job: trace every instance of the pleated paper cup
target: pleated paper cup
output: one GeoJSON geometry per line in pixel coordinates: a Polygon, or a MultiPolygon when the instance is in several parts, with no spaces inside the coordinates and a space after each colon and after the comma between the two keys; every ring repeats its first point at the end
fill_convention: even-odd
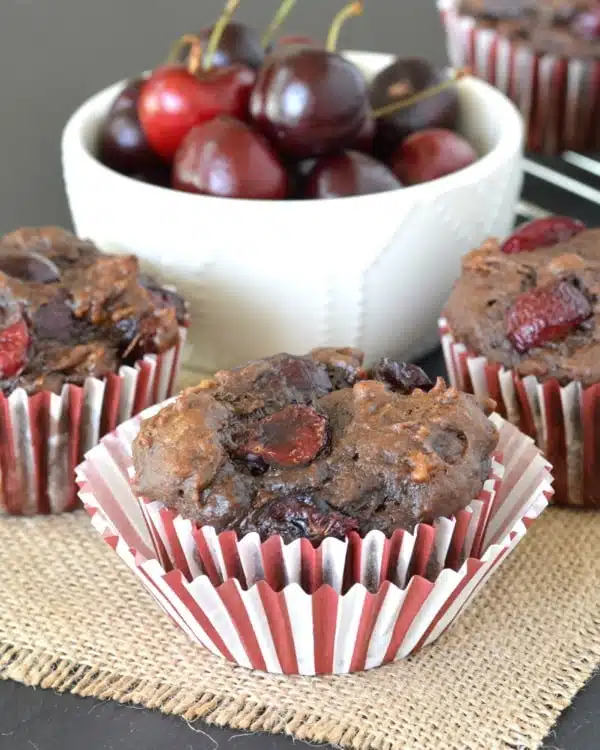
{"type": "Polygon", "coordinates": [[[66,384],[59,395],[46,390],[30,396],[20,387],[7,396],[0,393],[0,514],[25,515],[61,513],[79,507],[74,472],[76,466],[101,437],[149,406],[163,401],[173,393],[179,367],[181,351],[185,342],[186,328],[180,328],[177,344],[159,355],[147,355],[133,366],[125,366],[101,379],[88,377],[82,386],[66,384]]]}
{"type": "Polygon", "coordinates": [[[528,150],[550,155],[566,150],[588,151],[600,148],[600,130],[597,125],[600,112],[600,60],[569,58],[548,54],[537,54],[523,41],[510,40],[493,29],[478,27],[476,19],[458,12],[459,0],[438,0],[447,38],[448,54],[453,66],[459,67],[468,66],[474,74],[490,83],[507,95],[518,107],[526,122],[528,150]]]}
{"type": "Polygon", "coordinates": [[[500,432],[499,446],[481,494],[454,518],[439,518],[433,525],[421,524],[411,533],[399,529],[389,538],[379,531],[371,531],[363,538],[353,532],[344,540],[327,538],[316,548],[304,538],[285,545],[277,535],[262,542],[255,532],[240,538],[233,532],[216,533],[212,527],[199,527],[157,502],[137,496],[132,489],[132,444],[143,418],[157,411],[153,409],[119,427],[89,452],[77,471],[80,495],[94,526],[171,618],[190,638],[214,653],[242,666],[275,673],[310,675],[353,672],[368,669],[408,656],[444,633],[520,540],[545,507],[552,493],[550,468],[530,438],[496,414],[491,417],[500,432]]]}
{"type": "Polygon", "coordinates": [[[479,397],[491,397],[496,401],[498,411],[507,419],[533,438],[552,464],[554,477],[555,504],[600,509],[600,383],[584,388],[581,383],[574,381],[562,387],[556,379],[540,381],[533,376],[522,377],[517,373],[472,352],[462,343],[455,341],[446,319],[440,319],[440,332],[447,371],[451,384],[461,390],[473,393],[479,397]]]}

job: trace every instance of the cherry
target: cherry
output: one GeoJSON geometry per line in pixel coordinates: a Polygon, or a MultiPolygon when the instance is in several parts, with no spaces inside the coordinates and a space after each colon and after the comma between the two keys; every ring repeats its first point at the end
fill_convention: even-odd
{"type": "Polygon", "coordinates": [[[571,26],[575,33],[585,39],[590,41],[594,41],[600,39],[600,5],[594,8],[577,14],[571,26]]]}
{"type": "Polygon", "coordinates": [[[405,139],[392,155],[391,162],[392,171],[404,184],[411,185],[430,181],[455,172],[475,162],[477,158],[477,154],[471,145],[463,138],[452,131],[440,129],[428,129],[413,134],[405,139]]]}
{"type": "Polygon", "coordinates": [[[416,102],[411,106],[393,111],[394,105],[412,96],[444,82],[446,78],[444,73],[433,68],[429,62],[419,58],[397,59],[377,74],[371,84],[369,94],[371,106],[375,111],[387,107],[393,110],[387,114],[383,114],[378,118],[375,148],[377,155],[386,160],[405,137],[416,131],[432,128],[443,128],[453,130],[456,126],[458,111],[458,99],[455,87],[446,88],[435,95],[416,102]]]}
{"type": "Polygon", "coordinates": [[[255,80],[255,73],[249,68],[238,64],[225,68],[214,68],[197,76],[180,66],[171,65],[156,70],[144,85],[140,97],[138,107],[141,124],[152,147],[163,159],[170,161],[188,132],[196,125],[208,121],[221,114],[225,114],[244,119],[247,115],[249,95],[255,80]]]}
{"type": "Polygon", "coordinates": [[[361,3],[352,3],[339,13],[331,26],[326,49],[291,46],[280,48],[267,58],[263,67],[258,74],[257,81],[250,100],[250,113],[257,126],[277,147],[284,155],[297,159],[319,156],[332,150],[351,146],[362,129],[369,114],[366,83],[361,72],[356,66],[333,51],[343,22],[347,17],[361,13],[361,3]]]}
{"type": "Polygon", "coordinates": [[[585,224],[579,220],[564,216],[550,216],[523,224],[504,242],[501,248],[503,252],[508,254],[531,251],[540,248],[552,246],[568,240],[586,228],[585,224]]]}
{"type": "Polygon", "coordinates": [[[316,458],[326,445],[328,436],[327,419],[310,406],[292,404],[269,416],[262,419],[249,437],[239,450],[240,455],[260,458],[268,465],[289,468],[306,465],[316,458]]]}
{"type": "Polygon", "coordinates": [[[506,317],[507,335],[516,350],[520,353],[525,353],[531,348],[549,341],[560,340],[570,333],[575,327],[592,315],[593,309],[585,293],[567,279],[561,279],[519,295],[512,306],[507,310],[506,317]]]}
{"type": "Polygon", "coordinates": [[[186,137],[176,155],[173,170],[173,187],[189,192],[232,198],[259,199],[283,199],[288,191],[288,179],[286,171],[268,142],[244,123],[231,117],[219,117],[194,128],[186,137]]]}
{"type": "Polygon", "coordinates": [[[314,198],[328,199],[377,193],[401,188],[402,184],[386,166],[368,155],[355,151],[347,151],[340,154],[329,155],[318,160],[308,175],[304,192],[305,197],[314,198]]]}
{"type": "Polygon", "coordinates": [[[433,384],[425,372],[419,367],[411,363],[400,362],[384,357],[373,369],[370,375],[373,379],[381,381],[387,384],[392,391],[401,393],[407,395],[411,393],[416,389],[427,391],[433,389],[433,384]]]}
{"type": "Polygon", "coordinates": [[[32,250],[14,248],[3,245],[0,249],[0,271],[9,276],[25,281],[44,284],[58,281],[60,277],[59,270],[51,260],[43,255],[32,250]]]}
{"type": "Polygon", "coordinates": [[[376,124],[376,119],[369,115],[365,120],[363,125],[356,137],[352,147],[355,150],[370,154],[373,152],[375,134],[377,125],[376,124]]]}
{"type": "Polygon", "coordinates": [[[99,159],[108,167],[120,173],[128,175],[136,173],[152,172],[160,168],[160,160],[151,148],[140,124],[137,112],[137,104],[144,82],[141,77],[130,81],[115,99],[101,127],[99,137],[99,159]]]}
{"type": "MultiPolygon", "coordinates": [[[[264,59],[264,51],[258,36],[253,30],[244,24],[236,22],[229,22],[223,32],[212,57],[211,68],[224,68],[234,64],[241,64],[257,71],[261,66],[264,59]]],[[[215,29],[215,25],[201,29],[196,35],[205,51],[211,36],[215,29]]],[[[177,56],[177,61],[185,65],[188,63],[191,45],[186,45],[177,56]]],[[[202,61],[206,63],[206,52],[202,61]]]]}
{"type": "Polygon", "coordinates": [[[29,334],[26,322],[22,319],[9,325],[0,331],[0,380],[13,377],[19,374],[25,366],[27,358],[27,351],[29,344],[29,334]]]}

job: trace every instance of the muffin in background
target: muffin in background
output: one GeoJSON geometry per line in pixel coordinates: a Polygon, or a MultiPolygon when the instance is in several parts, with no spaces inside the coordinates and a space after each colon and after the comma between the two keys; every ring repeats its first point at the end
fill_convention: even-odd
{"type": "Polygon", "coordinates": [[[585,230],[580,222],[564,217],[551,217],[522,226],[504,244],[491,239],[463,258],[462,271],[447,302],[441,323],[442,343],[450,380],[455,386],[484,398],[491,397],[497,402],[497,410],[537,442],[555,469],[555,503],[583,507],[600,507],[600,420],[600,344],[598,295],[600,291],[600,229],[585,230]]]}
{"type": "Polygon", "coordinates": [[[448,50],[451,63],[456,67],[469,66],[475,74],[493,84],[511,98],[519,108],[527,124],[527,149],[551,156],[566,149],[588,151],[600,148],[600,6],[597,0],[446,0],[437,0],[447,35],[448,50]]]}
{"type": "Polygon", "coordinates": [[[118,423],[172,393],[187,316],[186,304],[178,294],[141,275],[136,256],[103,254],[94,244],[56,227],[20,229],[0,238],[0,511],[13,514],[57,513],[77,507],[73,470],[81,456],[118,423]]]}

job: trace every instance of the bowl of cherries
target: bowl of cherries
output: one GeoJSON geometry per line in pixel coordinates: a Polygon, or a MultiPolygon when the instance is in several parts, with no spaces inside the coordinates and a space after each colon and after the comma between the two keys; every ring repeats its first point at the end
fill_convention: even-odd
{"type": "Polygon", "coordinates": [[[64,130],[62,144],[64,178],[75,230],[108,250],[136,253],[148,270],[175,286],[190,301],[191,315],[187,367],[210,371],[277,351],[302,352],[315,346],[348,342],[367,351],[369,361],[385,356],[417,357],[437,342],[437,315],[458,272],[461,255],[491,235],[504,236],[510,231],[521,183],[522,119],[504,95],[463,71],[439,70],[425,60],[371,52],[337,52],[342,26],[363,10],[360,2],[349,3],[334,17],[323,45],[301,37],[277,38],[277,30],[295,1],[285,0],[263,37],[232,17],[239,0],[230,0],[216,23],[177,41],[167,62],[140,76],[113,85],[90,98],[71,117],[64,130]]]}

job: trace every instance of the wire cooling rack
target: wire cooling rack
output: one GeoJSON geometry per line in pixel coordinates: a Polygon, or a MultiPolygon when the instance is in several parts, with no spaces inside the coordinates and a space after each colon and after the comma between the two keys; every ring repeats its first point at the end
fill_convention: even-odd
{"type": "Polygon", "coordinates": [[[524,160],[525,179],[522,199],[518,205],[517,212],[519,221],[540,218],[550,214],[568,215],[580,219],[590,227],[600,227],[600,154],[583,154],[567,150],[560,157],[544,157],[528,154],[524,160]]]}

